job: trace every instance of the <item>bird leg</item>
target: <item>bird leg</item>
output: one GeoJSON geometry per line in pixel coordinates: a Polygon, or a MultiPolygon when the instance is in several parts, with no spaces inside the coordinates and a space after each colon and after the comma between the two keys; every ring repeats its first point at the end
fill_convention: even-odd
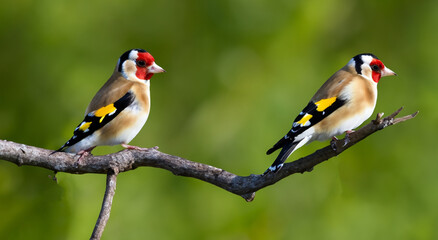
{"type": "Polygon", "coordinates": [[[352,130],[347,130],[346,133],[344,140],[344,144],[343,147],[345,147],[350,141],[351,140],[349,135],[354,132],[356,131],[352,130]]]}
{"type": "Polygon", "coordinates": [[[336,151],[337,150],[336,143],[336,141],[339,139],[335,136],[333,136],[331,142],[330,140],[330,144],[333,150],[336,151]]]}
{"type": "Polygon", "coordinates": [[[92,155],[91,152],[95,147],[94,145],[93,147],[83,150],[79,151],[76,155],[79,155],[79,157],[77,161],[78,164],[80,164],[82,159],[83,159],[88,156],[92,155]]]}
{"type": "Polygon", "coordinates": [[[136,146],[134,146],[126,144],[121,144],[121,146],[127,149],[134,150],[146,151],[150,149],[147,148],[143,148],[136,146]]]}

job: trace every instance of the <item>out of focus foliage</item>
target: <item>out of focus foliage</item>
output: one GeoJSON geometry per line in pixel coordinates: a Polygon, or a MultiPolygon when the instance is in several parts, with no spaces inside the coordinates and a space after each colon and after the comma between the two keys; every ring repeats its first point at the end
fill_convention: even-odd
{"type": "MultiPolygon", "coordinates": [[[[265,151],[288,130],[293,119],[323,82],[355,55],[364,52],[372,52],[399,76],[381,79],[376,112],[389,113],[405,105],[404,115],[420,110],[417,118],[375,134],[338,157],[316,167],[313,172],[290,177],[257,193],[255,201],[251,203],[206,183],[173,175],[161,169],[142,168],[120,175],[112,212],[103,239],[409,239],[438,239],[438,163],[436,155],[438,68],[438,2],[434,0],[416,1],[357,1],[345,0],[323,1],[260,1],[238,0],[216,1],[186,0],[138,1],[83,1],[16,0],[3,2],[0,11],[0,138],[55,150],[69,138],[82,117],[89,100],[111,74],[119,56],[130,48],[145,48],[167,72],[152,78],[152,112],[146,125],[132,143],[144,147],[159,146],[162,151],[216,166],[241,175],[262,173],[276,156],[266,156],[265,151]]],[[[0,239],[85,239],[89,237],[97,217],[104,191],[105,175],[84,175],[58,174],[59,184],[49,180],[50,171],[33,167],[19,167],[0,160],[0,239]]],[[[306,155],[328,144],[316,142],[297,151],[290,160],[306,155]]],[[[102,154],[118,151],[121,147],[99,147],[93,153],[102,154]]]]}

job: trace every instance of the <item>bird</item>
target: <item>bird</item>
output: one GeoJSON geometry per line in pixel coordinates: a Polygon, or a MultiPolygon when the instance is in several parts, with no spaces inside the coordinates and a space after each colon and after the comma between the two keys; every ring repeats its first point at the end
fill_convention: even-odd
{"type": "Polygon", "coordinates": [[[343,67],[332,75],[319,89],[314,95],[306,106],[298,115],[293,122],[292,127],[275,145],[266,152],[267,155],[271,154],[281,148],[281,151],[273,163],[263,174],[279,172],[287,158],[296,150],[304,145],[316,140],[323,141],[333,138],[331,144],[333,149],[335,149],[334,140],[337,140],[336,136],[341,134],[346,133],[344,147],[349,141],[349,135],[359,126],[372,115],[377,101],[377,85],[382,77],[396,75],[396,73],[385,66],[381,60],[371,53],[363,53],[355,56],[343,67]]]}
{"type": "Polygon", "coordinates": [[[96,146],[109,145],[120,145],[127,149],[144,150],[144,148],[128,145],[128,144],[139,132],[146,122],[148,118],[150,110],[150,79],[154,74],[165,72],[163,68],[157,65],[153,56],[148,52],[143,49],[132,49],[123,53],[118,60],[117,64],[111,76],[107,81],[94,96],[86,109],[84,119],[75,129],[71,138],[55,152],[61,152],[76,153],[79,157],[78,162],[91,153],[96,146]]]}

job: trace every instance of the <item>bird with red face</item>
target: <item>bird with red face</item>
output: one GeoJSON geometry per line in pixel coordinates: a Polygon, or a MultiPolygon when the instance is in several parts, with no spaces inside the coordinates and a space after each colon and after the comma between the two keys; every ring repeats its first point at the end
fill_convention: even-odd
{"type": "Polygon", "coordinates": [[[375,108],[377,97],[377,85],[381,78],[387,76],[396,75],[393,71],[386,67],[375,55],[368,53],[364,53],[354,57],[342,68],[331,76],[320,88],[311,99],[307,106],[298,115],[293,122],[291,130],[272,147],[266,154],[270,154],[281,148],[280,152],[273,164],[266,170],[265,174],[280,170],[287,158],[296,150],[304,145],[316,140],[323,141],[331,138],[335,140],[336,136],[346,132],[346,138],[345,145],[349,140],[349,134],[371,116],[375,108]]]}
{"type": "Polygon", "coordinates": [[[127,145],[139,132],[148,119],[150,108],[150,79],[154,74],[164,72],[164,69],[157,65],[152,55],[143,49],[132,49],[122,54],[112,75],[96,94],[88,106],[85,112],[85,118],[77,127],[74,131],[73,136],[57,151],[61,151],[75,153],[80,156],[78,161],[90,154],[91,150],[97,146],[106,145],[119,145],[129,149],[143,149],[139,147],[127,145]]]}

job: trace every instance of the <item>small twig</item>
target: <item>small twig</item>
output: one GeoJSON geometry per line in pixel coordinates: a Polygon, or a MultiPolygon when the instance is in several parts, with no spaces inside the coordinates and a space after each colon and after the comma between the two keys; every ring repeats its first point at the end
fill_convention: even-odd
{"type": "Polygon", "coordinates": [[[103,232],[108,220],[109,219],[112,205],[112,203],[116,188],[116,183],[118,171],[117,169],[109,171],[108,171],[107,175],[106,184],[106,188],[102,204],[101,210],[92,234],[90,238],[90,239],[95,240],[97,240],[101,238],[103,232]]]}
{"type": "Polygon", "coordinates": [[[392,119],[398,115],[403,109],[405,107],[401,107],[389,116],[386,118],[391,119],[392,119]]]}
{"type": "Polygon", "coordinates": [[[419,112],[418,110],[417,112],[413,113],[413,114],[398,118],[394,119],[393,124],[395,124],[406,121],[415,117],[419,112]]]}

